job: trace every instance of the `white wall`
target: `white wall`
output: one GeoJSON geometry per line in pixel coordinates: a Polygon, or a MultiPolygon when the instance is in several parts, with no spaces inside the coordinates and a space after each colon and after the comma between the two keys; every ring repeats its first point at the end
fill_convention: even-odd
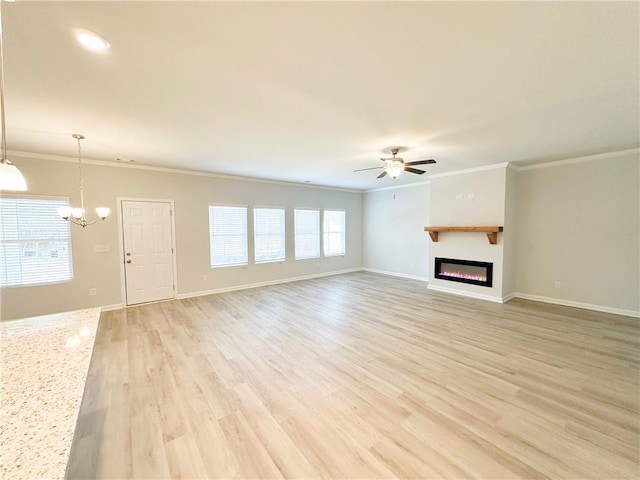
{"type": "MultiPolygon", "coordinates": [[[[517,170],[503,168],[431,178],[431,184],[361,193],[122,168],[91,165],[84,167],[88,206],[103,205],[116,209],[116,197],[162,198],[175,200],[179,295],[363,267],[416,278],[429,277],[435,256],[476,259],[493,262],[495,271],[502,271],[502,281],[491,289],[458,283],[468,294],[484,294],[498,301],[514,292],[524,297],[633,315],[640,313],[640,160],[637,152],[608,156],[597,160],[548,164],[517,170]],[[283,206],[287,209],[287,261],[282,264],[249,265],[245,268],[211,269],[209,265],[207,205],[212,202],[283,206]],[[314,260],[296,262],[292,257],[292,208],[298,206],[347,209],[347,256],[321,259],[319,268],[314,260]],[[504,225],[506,231],[498,235],[498,245],[490,245],[483,233],[441,233],[439,242],[432,243],[423,228],[427,224],[470,225],[504,225]]],[[[40,287],[2,289],[2,320],[92,306],[121,304],[117,222],[115,216],[83,230],[72,226],[74,282],[40,287]],[[95,244],[111,244],[112,252],[99,254],[92,251],[95,244]],[[87,296],[90,287],[98,289],[95,297],[87,296]]],[[[20,158],[19,165],[28,180],[31,194],[70,196],[72,203],[77,203],[77,164],[20,158]]],[[[430,278],[430,284],[441,285],[443,281],[430,278]]]]}
{"type": "Polygon", "coordinates": [[[640,160],[637,153],[629,153],[601,159],[574,163],[569,162],[539,166],[519,171],[517,204],[518,218],[517,286],[519,293],[542,300],[593,307],[630,314],[640,312],[640,178],[640,160]]]}
{"type": "MultiPolygon", "coordinates": [[[[90,307],[121,304],[121,259],[119,254],[118,219],[115,213],[117,197],[172,199],[175,203],[176,246],[178,291],[180,295],[358,268],[362,268],[362,193],[271,183],[226,179],[130,168],[87,164],[83,168],[85,180],[85,204],[90,209],[96,206],[109,206],[114,213],[105,221],[83,229],[72,224],[72,239],[74,278],[72,282],[43,286],[2,288],[2,320],[90,307]],[[254,264],[251,259],[247,267],[210,268],[208,229],[208,205],[215,202],[253,206],[278,206],[286,208],[287,232],[287,259],[284,263],[254,264]],[[293,257],[293,207],[337,208],[347,210],[346,256],[297,261],[293,257]],[[96,244],[110,244],[110,253],[94,253],[96,244]],[[89,288],[96,288],[97,296],[89,296],[89,288]]],[[[29,184],[29,194],[70,197],[72,204],[79,204],[77,167],[76,163],[21,158],[18,163],[29,184]]]]}
{"type": "MultiPolygon", "coordinates": [[[[505,196],[506,166],[501,166],[485,170],[465,172],[453,175],[433,176],[430,181],[430,225],[435,226],[503,226],[505,217],[505,196]]],[[[431,243],[429,264],[433,265],[435,257],[453,258],[493,263],[493,286],[487,287],[453,282],[435,278],[432,270],[429,276],[429,288],[450,291],[495,301],[503,301],[503,258],[504,234],[500,233],[496,245],[491,245],[485,233],[449,232],[439,233],[439,241],[431,243]]]]}
{"type": "Polygon", "coordinates": [[[371,191],[364,193],[363,214],[363,264],[365,268],[375,271],[426,280],[430,269],[429,262],[429,235],[422,229],[428,224],[429,206],[429,184],[418,184],[407,187],[371,191]]]}

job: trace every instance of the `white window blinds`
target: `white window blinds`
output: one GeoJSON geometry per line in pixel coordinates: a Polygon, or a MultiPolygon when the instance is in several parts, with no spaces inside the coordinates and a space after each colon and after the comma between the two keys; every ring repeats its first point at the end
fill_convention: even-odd
{"type": "Polygon", "coordinates": [[[316,258],[320,256],[320,219],[319,210],[295,209],[294,213],[295,253],[295,258],[299,259],[316,258]]]}
{"type": "Polygon", "coordinates": [[[254,233],[255,263],[261,263],[272,262],[285,260],[285,210],[278,208],[254,208],[254,233]]]}
{"type": "Polygon", "coordinates": [[[345,233],[345,211],[333,210],[325,210],[323,218],[323,250],[325,256],[333,256],[344,255],[346,250],[345,233]]]}
{"type": "Polygon", "coordinates": [[[0,199],[0,286],[23,286],[70,281],[73,277],[70,228],[70,224],[62,219],[57,213],[56,209],[61,206],[68,206],[68,199],[18,198],[9,198],[5,197],[0,199]]]}
{"type": "Polygon", "coordinates": [[[211,267],[215,267],[239,265],[246,265],[248,261],[247,238],[247,208],[242,206],[219,206],[209,205],[209,214],[210,250],[211,267]]]}

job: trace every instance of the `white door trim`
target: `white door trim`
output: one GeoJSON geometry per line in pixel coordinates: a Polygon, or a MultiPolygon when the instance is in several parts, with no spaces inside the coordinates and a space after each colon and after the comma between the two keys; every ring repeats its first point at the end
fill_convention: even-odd
{"type": "Polygon", "coordinates": [[[121,293],[121,305],[126,308],[127,305],[125,265],[124,260],[125,256],[124,245],[124,236],[122,212],[122,202],[127,201],[150,202],[166,202],[170,204],[171,214],[171,226],[173,277],[173,300],[177,297],[178,286],[177,279],[176,245],[175,224],[175,216],[174,199],[168,199],[148,198],[130,197],[117,197],[118,233],[119,240],[118,244],[119,248],[120,277],[121,293]]]}

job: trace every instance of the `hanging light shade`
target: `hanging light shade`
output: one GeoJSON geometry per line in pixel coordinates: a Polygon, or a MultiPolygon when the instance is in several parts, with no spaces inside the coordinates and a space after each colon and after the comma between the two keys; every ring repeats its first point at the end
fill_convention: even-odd
{"type": "Polygon", "coordinates": [[[0,10],[0,115],[2,146],[2,157],[0,160],[0,190],[4,191],[8,190],[13,191],[27,191],[27,184],[22,174],[17,167],[10,162],[7,157],[5,117],[4,73],[3,55],[2,21],[1,16],[1,7],[0,10]]]}
{"type": "MultiPolygon", "coordinates": [[[[26,191],[27,187],[25,179],[17,167],[10,162],[6,157],[0,162],[0,190],[5,191],[26,191]]],[[[4,147],[3,149],[3,156],[4,154],[4,147]]]]}
{"type": "Polygon", "coordinates": [[[403,172],[405,167],[403,162],[401,159],[397,159],[393,158],[394,159],[388,159],[385,161],[385,165],[384,169],[392,178],[396,178],[403,172]]]}
{"type": "Polygon", "coordinates": [[[57,212],[64,220],[69,221],[84,228],[97,222],[97,221],[104,220],[109,216],[110,210],[108,207],[98,207],[95,209],[98,217],[92,221],[88,221],[85,216],[83,182],[81,147],[81,142],[85,137],[79,134],[74,134],[71,136],[77,140],[78,148],[78,155],[80,202],[80,207],[74,207],[68,206],[58,207],[57,212]]]}

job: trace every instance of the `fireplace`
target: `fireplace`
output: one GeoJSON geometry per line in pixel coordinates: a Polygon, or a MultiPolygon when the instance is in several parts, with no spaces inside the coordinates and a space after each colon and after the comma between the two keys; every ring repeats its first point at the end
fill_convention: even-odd
{"type": "Polygon", "coordinates": [[[445,280],[470,284],[483,286],[492,287],[493,267],[493,263],[466,260],[435,257],[435,278],[445,280]]]}

